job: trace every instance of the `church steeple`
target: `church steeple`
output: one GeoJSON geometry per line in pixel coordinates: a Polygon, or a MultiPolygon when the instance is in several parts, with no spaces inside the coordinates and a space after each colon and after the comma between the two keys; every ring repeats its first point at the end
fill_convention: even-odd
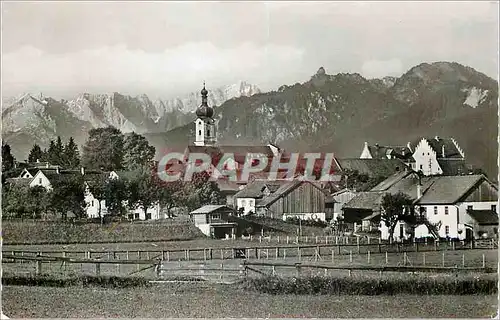
{"type": "Polygon", "coordinates": [[[200,105],[196,111],[196,115],[200,118],[210,118],[212,117],[214,112],[212,108],[208,106],[208,91],[205,87],[205,83],[203,84],[203,88],[201,91],[202,100],[202,104],[200,105]]]}
{"type": "Polygon", "coordinates": [[[215,121],[213,118],[214,110],[208,104],[208,91],[205,87],[205,81],[203,84],[203,88],[201,91],[202,101],[201,105],[197,108],[196,113],[197,118],[195,122],[195,146],[213,146],[216,142],[215,121]]]}

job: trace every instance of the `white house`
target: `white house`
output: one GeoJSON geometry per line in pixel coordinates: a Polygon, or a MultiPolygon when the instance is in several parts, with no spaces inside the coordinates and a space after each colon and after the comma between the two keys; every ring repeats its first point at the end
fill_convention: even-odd
{"type": "Polygon", "coordinates": [[[336,220],[340,217],[342,217],[342,209],[343,205],[350,201],[350,200],[356,196],[356,192],[350,189],[345,188],[336,192],[331,195],[335,201],[334,209],[333,214],[333,220],[336,220]]]}
{"type": "Polygon", "coordinates": [[[444,174],[449,175],[458,175],[467,174],[467,168],[465,164],[465,154],[454,138],[442,138],[437,136],[433,138],[422,138],[419,142],[413,143],[413,159],[416,160],[412,164],[412,169],[416,171],[422,171],[423,174],[427,176],[432,175],[440,175],[444,174]]]}
{"type": "MultiPolygon", "coordinates": [[[[476,215],[477,211],[483,211],[490,212],[497,216],[498,190],[496,186],[492,183],[483,175],[467,175],[465,176],[448,176],[436,177],[431,180],[433,182],[423,195],[416,203],[424,209],[427,218],[431,223],[440,224],[439,232],[439,236],[445,238],[457,238],[461,240],[468,238],[478,238],[482,237],[484,232],[478,225],[483,221],[477,221],[482,215],[476,215]]],[[[418,237],[428,236],[428,232],[422,227],[420,227],[418,237]]]]}
{"type": "Polygon", "coordinates": [[[256,213],[256,207],[257,201],[261,199],[270,195],[278,190],[287,181],[283,180],[277,180],[273,181],[267,180],[254,180],[248,184],[242,189],[236,193],[233,197],[235,204],[236,210],[243,209],[243,214],[247,214],[251,212],[256,213]]]}

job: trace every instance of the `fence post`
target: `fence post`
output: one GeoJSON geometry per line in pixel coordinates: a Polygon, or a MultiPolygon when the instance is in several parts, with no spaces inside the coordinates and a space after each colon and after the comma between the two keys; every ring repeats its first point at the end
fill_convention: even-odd
{"type": "Polygon", "coordinates": [[[465,267],[465,256],[466,255],[462,254],[462,267],[465,267]]]}
{"type": "Polygon", "coordinates": [[[37,260],[36,263],[36,272],[35,270],[36,275],[40,275],[42,272],[42,260],[37,260]]]}
{"type": "Polygon", "coordinates": [[[300,264],[296,264],[296,276],[299,277],[301,273],[301,268],[300,264]]]}
{"type": "MultiPolygon", "coordinates": [[[[63,260],[63,263],[62,264],[65,271],[66,269],[66,261],[63,260]]],[[[62,253],[62,257],[65,258],[66,256],[66,252],[63,251],[62,253]]]]}
{"type": "Polygon", "coordinates": [[[482,268],[485,268],[485,254],[483,254],[482,257],[482,268]]]}
{"type": "Polygon", "coordinates": [[[276,272],[274,264],[272,267],[272,275],[275,276],[276,272]]]}
{"type": "Polygon", "coordinates": [[[437,239],[434,241],[434,245],[435,251],[437,251],[438,243],[439,242],[437,239]]]}
{"type": "Polygon", "coordinates": [[[221,260],[225,260],[224,259],[223,249],[220,250],[221,256],[221,260]]]}
{"type": "Polygon", "coordinates": [[[277,242],[279,245],[280,241],[280,237],[278,234],[277,238],[277,242]]]}
{"type": "Polygon", "coordinates": [[[471,239],[470,245],[470,249],[473,249],[474,247],[474,239],[471,239]]]}
{"type": "Polygon", "coordinates": [[[91,259],[91,253],[89,250],[87,253],[87,258],[90,259],[91,259]]]}
{"type": "Polygon", "coordinates": [[[455,250],[455,241],[452,241],[452,250],[455,250]]]}
{"type": "Polygon", "coordinates": [[[445,253],[443,250],[442,257],[442,267],[445,267],[445,253]]]}
{"type": "Polygon", "coordinates": [[[382,253],[381,248],[381,242],[380,244],[381,239],[379,239],[378,249],[379,253],[382,253]]]}
{"type": "Polygon", "coordinates": [[[334,262],[334,249],[331,250],[332,256],[332,265],[334,262]]]}
{"type": "Polygon", "coordinates": [[[352,272],[350,268],[349,270],[349,277],[353,276],[352,275],[352,272]]]}
{"type": "Polygon", "coordinates": [[[171,261],[170,260],[170,255],[169,251],[166,252],[167,256],[167,262],[171,261]]]}
{"type": "Polygon", "coordinates": [[[328,244],[328,240],[329,236],[326,236],[325,239],[325,244],[328,244]]]}
{"type": "Polygon", "coordinates": [[[276,247],[275,257],[276,261],[279,257],[279,247],[276,247]]]}
{"type": "Polygon", "coordinates": [[[240,276],[243,276],[245,272],[245,266],[246,260],[243,260],[242,263],[241,262],[239,266],[240,272],[239,270],[240,276]]]}
{"type": "Polygon", "coordinates": [[[262,240],[262,236],[259,236],[259,241],[261,244],[262,240]]]}
{"type": "Polygon", "coordinates": [[[324,269],[325,277],[328,276],[328,269],[324,268],[326,269],[324,269]]]}
{"type": "Polygon", "coordinates": [[[286,241],[287,244],[289,244],[289,236],[287,236],[286,241]]]}
{"type": "Polygon", "coordinates": [[[426,255],[424,251],[423,253],[423,266],[427,265],[426,264],[426,255]]]}
{"type": "Polygon", "coordinates": [[[407,256],[407,254],[405,250],[403,257],[404,258],[404,262],[403,265],[406,266],[407,256]]]}
{"type": "Polygon", "coordinates": [[[308,236],[305,236],[305,243],[308,243],[308,236]]]}
{"type": "Polygon", "coordinates": [[[368,251],[367,256],[367,263],[370,264],[370,251],[368,251]]]}
{"type": "Polygon", "coordinates": [[[129,260],[129,251],[126,251],[126,260],[129,260]]]}
{"type": "Polygon", "coordinates": [[[100,263],[97,263],[95,264],[96,276],[100,276],[100,263]]]}
{"type": "Polygon", "coordinates": [[[388,264],[388,253],[386,250],[385,255],[385,263],[388,264]]]}
{"type": "Polygon", "coordinates": [[[205,262],[206,260],[206,250],[204,247],[203,252],[203,258],[205,262]]]}
{"type": "Polygon", "coordinates": [[[316,236],[315,238],[315,242],[317,245],[318,241],[318,236],[316,236]]]}
{"type": "Polygon", "coordinates": [[[283,259],[286,259],[286,248],[284,248],[283,251],[283,259]]]}
{"type": "Polygon", "coordinates": [[[338,236],[335,236],[335,244],[338,245],[338,236]]]}
{"type": "Polygon", "coordinates": [[[298,259],[300,262],[301,258],[301,254],[300,247],[297,247],[298,251],[298,259]]]}
{"type": "Polygon", "coordinates": [[[358,254],[360,254],[360,241],[358,236],[357,238],[357,246],[358,254]]]}
{"type": "Polygon", "coordinates": [[[269,259],[269,250],[267,247],[266,252],[266,259],[269,259]]]}
{"type": "Polygon", "coordinates": [[[352,257],[352,251],[351,249],[349,253],[350,258],[350,262],[351,264],[353,260],[352,257]]]}

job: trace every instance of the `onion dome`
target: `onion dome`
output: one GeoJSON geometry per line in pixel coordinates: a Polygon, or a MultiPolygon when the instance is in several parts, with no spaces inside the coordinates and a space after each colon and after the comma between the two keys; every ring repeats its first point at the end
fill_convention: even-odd
{"type": "Polygon", "coordinates": [[[202,100],[202,104],[197,108],[196,113],[197,117],[202,118],[210,118],[212,117],[214,113],[213,108],[209,107],[208,104],[208,100],[207,98],[208,94],[208,90],[206,90],[205,85],[205,83],[202,90],[201,89],[202,100]]]}

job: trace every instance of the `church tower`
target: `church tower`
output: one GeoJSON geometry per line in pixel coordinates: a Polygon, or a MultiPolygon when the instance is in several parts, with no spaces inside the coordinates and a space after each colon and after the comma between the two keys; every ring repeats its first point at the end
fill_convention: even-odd
{"type": "Polygon", "coordinates": [[[203,88],[201,91],[202,99],[202,103],[196,111],[197,120],[196,118],[195,123],[195,140],[194,144],[197,146],[212,146],[216,144],[215,120],[212,118],[214,113],[213,109],[208,105],[208,98],[207,100],[208,92],[206,89],[204,84],[203,88]]]}

